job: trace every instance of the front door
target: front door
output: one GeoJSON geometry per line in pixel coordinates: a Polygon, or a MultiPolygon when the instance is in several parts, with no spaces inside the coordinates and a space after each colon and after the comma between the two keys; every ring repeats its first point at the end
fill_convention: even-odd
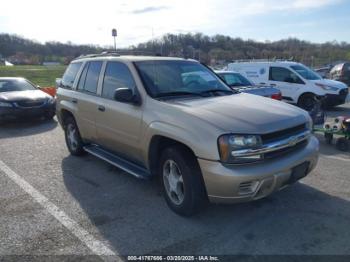
{"type": "Polygon", "coordinates": [[[98,141],[99,144],[121,155],[137,162],[141,162],[142,160],[140,146],[140,135],[142,116],[142,106],[136,106],[132,104],[119,102],[114,100],[114,93],[117,88],[128,87],[136,92],[136,85],[129,69],[126,64],[113,61],[107,62],[103,78],[101,97],[99,107],[97,114],[96,122],[98,141]]]}
{"type": "Polygon", "coordinates": [[[299,96],[296,94],[300,94],[300,89],[305,88],[305,84],[301,78],[297,75],[287,68],[283,67],[270,67],[269,76],[269,84],[274,87],[278,88],[281,91],[283,100],[287,102],[292,102],[297,103],[297,101],[295,101],[295,97],[299,96]]]}

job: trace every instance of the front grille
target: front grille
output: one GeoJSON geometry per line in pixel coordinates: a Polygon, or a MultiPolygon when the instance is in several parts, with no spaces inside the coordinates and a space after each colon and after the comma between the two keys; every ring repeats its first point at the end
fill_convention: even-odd
{"type": "Polygon", "coordinates": [[[28,101],[19,101],[15,103],[20,107],[27,108],[37,107],[40,107],[44,105],[46,101],[44,100],[36,101],[30,100],[26,100],[28,101]]]}
{"type": "Polygon", "coordinates": [[[271,159],[283,156],[289,153],[296,151],[296,150],[304,148],[307,144],[308,140],[304,140],[300,142],[294,145],[295,146],[288,147],[271,152],[267,153],[264,154],[264,159],[271,159]]]}
{"type": "Polygon", "coordinates": [[[304,123],[290,128],[274,132],[266,134],[261,135],[261,137],[263,144],[269,143],[287,138],[300,133],[306,130],[306,124],[304,123]]]}

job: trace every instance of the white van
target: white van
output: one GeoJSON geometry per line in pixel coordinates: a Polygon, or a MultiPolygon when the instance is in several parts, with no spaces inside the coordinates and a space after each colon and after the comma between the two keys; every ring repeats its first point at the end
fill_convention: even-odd
{"type": "Polygon", "coordinates": [[[277,88],[281,91],[283,100],[287,102],[295,104],[307,110],[311,110],[315,104],[315,97],[325,97],[324,104],[328,107],[339,105],[349,101],[348,88],[344,83],[323,78],[306,66],[300,63],[285,61],[273,61],[263,62],[252,61],[250,62],[236,62],[228,64],[228,70],[232,70],[237,71],[245,76],[258,85],[269,85],[277,88]]]}

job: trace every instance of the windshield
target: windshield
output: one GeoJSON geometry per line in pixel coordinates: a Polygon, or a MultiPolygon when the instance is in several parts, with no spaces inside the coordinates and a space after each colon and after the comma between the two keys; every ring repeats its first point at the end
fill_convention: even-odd
{"type": "Polygon", "coordinates": [[[195,95],[199,96],[222,95],[232,94],[232,90],[219,80],[217,76],[206,67],[196,62],[186,61],[159,61],[146,61],[134,62],[142,79],[148,94],[153,97],[159,97],[183,95],[195,95]]]}
{"type": "Polygon", "coordinates": [[[246,78],[240,74],[238,73],[219,73],[219,76],[230,86],[252,86],[253,84],[246,78]]]}
{"type": "Polygon", "coordinates": [[[310,69],[304,66],[299,65],[295,65],[290,67],[294,70],[305,79],[310,80],[319,80],[323,78],[317,74],[310,69]]]}
{"type": "Polygon", "coordinates": [[[23,79],[4,79],[6,80],[0,79],[0,92],[4,92],[21,91],[32,90],[36,90],[36,89],[32,84],[27,81],[23,79]]]}

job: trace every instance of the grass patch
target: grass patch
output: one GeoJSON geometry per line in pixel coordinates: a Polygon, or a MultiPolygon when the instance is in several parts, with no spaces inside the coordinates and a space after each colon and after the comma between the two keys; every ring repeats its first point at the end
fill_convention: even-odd
{"type": "Polygon", "coordinates": [[[65,70],[66,66],[9,66],[0,66],[0,77],[23,77],[29,80],[35,84],[44,87],[48,87],[55,86],[55,78],[61,78],[65,70]]]}

